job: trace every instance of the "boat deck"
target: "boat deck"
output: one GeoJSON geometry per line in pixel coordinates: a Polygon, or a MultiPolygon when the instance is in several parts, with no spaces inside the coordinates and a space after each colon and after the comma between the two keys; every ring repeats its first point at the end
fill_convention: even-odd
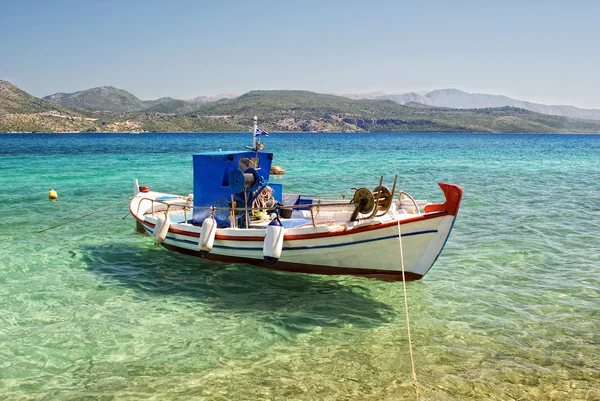
{"type": "MultiPolygon", "coordinates": [[[[280,221],[285,228],[297,228],[306,226],[323,225],[330,226],[331,230],[333,226],[340,225],[342,229],[356,225],[359,222],[349,222],[354,208],[350,205],[339,206],[341,201],[328,201],[318,204],[314,210],[296,209],[289,218],[280,217],[280,221]]],[[[172,223],[198,227],[202,225],[192,220],[193,203],[191,199],[180,196],[165,194],[148,195],[148,204],[144,206],[143,215],[151,215],[169,209],[169,216],[172,223]],[[152,202],[153,199],[159,202],[152,202]]],[[[391,209],[383,215],[367,219],[361,215],[362,224],[367,220],[375,224],[398,220],[409,219],[422,212],[417,210],[413,204],[404,203],[400,204],[399,200],[394,200],[391,209]]],[[[265,229],[272,219],[270,215],[265,214],[265,218],[261,220],[249,219],[247,229],[265,229]]],[[[420,209],[428,202],[425,201],[416,201],[420,209]]]]}

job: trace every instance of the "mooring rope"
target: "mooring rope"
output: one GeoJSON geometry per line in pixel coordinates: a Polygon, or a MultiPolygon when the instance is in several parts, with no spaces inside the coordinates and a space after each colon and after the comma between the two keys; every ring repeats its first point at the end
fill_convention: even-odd
{"type": "Polygon", "coordinates": [[[99,209],[78,217],[65,222],[60,223],[56,225],[46,228],[36,232],[36,233],[40,233],[56,228],[81,219],[108,209],[118,205],[124,202],[131,200],[132,198],[130,197],[105,207],[99,209]]]}
{"type": "Polygon", "coordinates": [[[402,239],[400,223],[399,219],[397,223],[398,227],[398,233],[401,262],[402,276],[404,295],[405,312],[406,318],[408,338],[409,350],[411,363],[412,373],[412,383],[415,389],[416,397],[417,401],[420,399],[419,391],[419,387],[417,379],[414,361],[412,345],[410,323],[409,317],[408,302],[406,282],[402,239]]]}

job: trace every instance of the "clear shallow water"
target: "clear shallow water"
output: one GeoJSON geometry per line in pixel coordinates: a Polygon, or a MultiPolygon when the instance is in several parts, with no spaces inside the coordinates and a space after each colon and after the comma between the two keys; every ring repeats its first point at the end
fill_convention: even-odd
{"type": "MultiPolygon", "coordinates": [[[[133,177],[157,190],[186,194],[192,192],[191,153],[205,150],[238,149],[250,142],[250,134],[202,134],[70,135],[0,135],[0,399],[177,399],[414,400],[401,284],[350,277],[314,276],[267,271],[244,265],[215,264],[153,247],[148,237],[136,235],[131,217],[124,219],[128,203],[44,233],[31,233],[130,197],[133,177]],[[46,200],[51,187],[59,193],[58,203],[46,200]]],[[[287,174],[275,179],[292,192],[341,193],[357,186],[375,187],[382,173],[389,186],[397,172],[401,188],[421,199],[443,200],[437,181],[460,183],[465,190],[463,204],[452,235],[436,265],[423,280],[408,285],[415,362],[422,400],[600,400],[600,391],[600,161],[600,135],[380,134],[272,134],[265,142],[287,174]]]]}

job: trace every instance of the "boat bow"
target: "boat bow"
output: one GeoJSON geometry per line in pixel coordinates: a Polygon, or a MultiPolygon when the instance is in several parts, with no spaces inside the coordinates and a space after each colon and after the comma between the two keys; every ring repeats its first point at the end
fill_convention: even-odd
{"type": "Polygon", "coordinates": [[[426,205],[424,209],[424,213],[428,213],[440,211],[445,211],[449,215],[456,216],[459,210],[463,189],[458,185],[440,182],[438,184],[442,190],[446,198],[446,202],[441,204],[434,204],[426,205]]]}

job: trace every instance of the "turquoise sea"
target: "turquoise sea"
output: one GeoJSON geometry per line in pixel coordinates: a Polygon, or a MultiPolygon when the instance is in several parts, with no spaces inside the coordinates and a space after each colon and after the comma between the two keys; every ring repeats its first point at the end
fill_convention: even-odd
{"type": "MultiPolygon", "coordinates": [[[[411,375],[402,283],[351,277],[314,276],[264,270],[240,264],[217,264],[155,248],[149,238],[135,233],[127,202],[41,234],[35,232],[126,199],[131,195],[133,178],[159,191],[187,194],[192,192],[192,152],[241,148],[251,142],[251,134],[113,134],[44,134],[0,135],[0,400],[416,400],[411,375]],[[59,192],[56,203],[46,199],[50,188],[59,192]]],[[[415,365],[421,400],[600,400],[600,135],[525,135],[374,133],[366,134],[273,134],[263,140],[287,175],[273,179],[283,184],[286,191],[308,193],[351,193],[350,187],[376,187],[381,174],[389,187],[398,172],[399,187],[419,199],[443,201],[437,181],[455,182],[464,188],[463,204],[450,239],[437,263],[423,280],[407,284],[415,365]]]]}

